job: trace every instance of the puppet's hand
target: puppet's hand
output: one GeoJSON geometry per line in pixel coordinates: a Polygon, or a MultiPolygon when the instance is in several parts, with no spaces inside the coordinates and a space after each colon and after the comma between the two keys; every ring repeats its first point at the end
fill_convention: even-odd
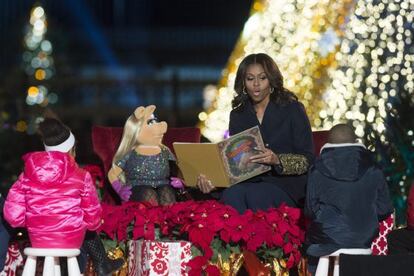
{"type": "Polygon", "coordinates": [[[132,193],[131,188],[132,187],[128,185],[124,185],[118,180],[117,180],[112,183],[111,184],[113,188],[120,197],[123,202],[124,202],[128,201],[132,193]]]}
{"type": "Polygon", "coordinates": [[[170,185],[174,187],[175,188],[179,189],[183,189],[184,187],[184,181],[182,179],[175,177],[170,177],[170,185]]]}

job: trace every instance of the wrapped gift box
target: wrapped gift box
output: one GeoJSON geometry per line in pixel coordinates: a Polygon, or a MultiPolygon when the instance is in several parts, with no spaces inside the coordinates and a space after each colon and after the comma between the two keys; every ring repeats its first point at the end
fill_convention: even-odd
{"type": "Polygon", "coordinates": [[[191,252],[191,243],[186,241],[167,242],[143,240],[136,241],[128,241],[128,276],[155,275],[169,275],[171,276],[188,275],[187,262],[192,259],[191,252]]]}

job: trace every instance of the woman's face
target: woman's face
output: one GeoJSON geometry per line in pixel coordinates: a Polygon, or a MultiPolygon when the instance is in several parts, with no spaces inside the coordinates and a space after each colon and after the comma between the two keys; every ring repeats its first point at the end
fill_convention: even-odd
{"type": "Polygon", "coordinates": [[[264,70],[263,66],[259,64],[252,64],[247,67],[245,78],[244,82],[246,91],[251,99],[255,104],[265,101],[268,101],[270,97],[270,83],[268,79],[264,70]]]}

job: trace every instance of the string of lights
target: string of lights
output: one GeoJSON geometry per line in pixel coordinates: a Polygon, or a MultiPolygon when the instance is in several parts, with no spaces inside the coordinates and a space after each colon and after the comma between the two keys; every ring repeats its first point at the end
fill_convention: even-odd
{"type": "Polygon", "coordinates": [[[414,122],[410,117],[414,108],[414,76],[413,72],[414,52],[413,42],[414,28],[414,0],[404,0],[314,1],[271,0],[254,2],[251,15],[244,27],[243,32],[223,72],[223,76],[218,85],[206,87],[205,94],[205,112],[199,113],[200,125],[203,135],[213,141],[220,141],[228,126],[228,115],[231,109],[235,71],[242,58],[250,53],[265,52],[275,59],[285,77],[285,86],[297,94],[304,105],[314,129],[327,129],[340,122],[352,121],[358,135],[376,155],[378,161],[383,167],[390,185],[399,218],[403,217],[403,211],[406,194],[414,176],[414,122]]]}
{"type": "MultiPolygon", "coordinates": [[[[53,104],[57,102],[58,98],[55,93],[50,93],[45,83],[54,75],[54,63],[53,58],[51,55],[53,50],[52,43],[48,40],[45,37],[47,30],[47,21],[44,9],[40,6],[36,6],[31,10],[29,23],[27,27],[26,34],[24,38],[24,45],[26,49],[22,56],[25,72],[29,78],[29,86],[26,92],[26,104],[32,106],[37,105],[44,107],[49,104],[53,104]]],[[[35,129],[35,122],[31,123],[22,120],[16,123],[16,129],[17,131],[33,133],[35,129]]]]}
{"type": "Polygon", "coordinates": [[[244,27],[243,31],[226,67],[223,72],[223,76],[219,83],[216,87],[210,86],[205,89],[205,105],[206,111],[199,114],[200,124],[203,135],[213,141],[221,140],[228,126],[228,117],[231,110],[231,101],[233,97],[233,87],[236,70],[238,65],[245,56],[251,53],[265,52],[275,59],[285,79],[285,86],[296,94],[304,105],[312,124],[317,127],[321,127],[321,121],[319,117],[319,112],[324,105],[322,94],[329,82],[328,69],[336,66],[335,55],[338,51],[341,38],[343,34],[342,29],[347,15],[352,6],[352,0],[333,1],[287,0],[276,0],[264,1],[255,1],[252,7],[251,15],[244,27]]]}
{"type": "Polygon", "coordinates": [[[405,215],[404,211],[406,195],[413,180],[414,172],[414,141],[413,133],[414,123],[411,118],[414,107],[414,76],[413,72],[414,62],[414,49],[412,45],[414,37],[414,0],[365,0],[356,2],[355,10],[349,18],[340,50],[335,57],[339,67],[329,70],[329,76],[332,81],[324,94],[324,99],[327,104],[320,112],[321,126],[328,128],[339,122],[352,120],[358,136],[362,138],[372,151],[374,151],[387,176],[397,213],[398,222],[403,223],[405,215]]]}
{"type": "MultiPolygon", "coordinates": [[[[23,60],[25,63],[25,71],[28,76],[33,77],[35,82],[40,83],[51,78],[54,73],[53,59],[51,55],[52,51],[52,43],[44,38],[47,31],[47,22],[44,9],[40,6],[37,6],[32,9],[30,19],[30,24],[24,40],[27,49],[23,54],[23,60]]],[[[56,96],[48,97],[48,89],[43,85],[33,85],[28,88],[27,92],[26,103],[29,105],[39,104],[44,106],[48,104],[51,99],[52,104],[57,100],[56,96]]]]}
{"type": "Polygon", "coordinates": [[[406,47],[412,44],[413,34],[414,1],[374,1],[358,1],[355,11],[350,17],[340,49],[335,58],[339,65],[337,69],[329,72],[332,82],[326,90],[324,97],[327,106],[320,111],[320,115],[323,127],[328,128],[335,124],[344,120],[353,120],[357,135],[361,137],[368,135],[367,128],[379,133],[383,143],[386,139],[384,134],[386,129],[385,119],[393,107],[393,102],[399,97],[407,97],[412,99],[414,86],[413,77],[413,68],[414,56],[413,47],[406,47]]]}

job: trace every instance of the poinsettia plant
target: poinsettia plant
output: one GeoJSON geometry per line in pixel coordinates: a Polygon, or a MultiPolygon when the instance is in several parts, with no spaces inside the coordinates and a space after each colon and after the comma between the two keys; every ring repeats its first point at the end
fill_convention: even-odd
{"type": "Polygon", "coordinates": [[[299,226],[300,210],[283,205],[278,208],[272,208],[266,211],[248,211],[240,215],[236,210],[217,201],[186,201],[167,206],[153,206],[147,203],[129,202],[119,206],[103,205],[103,223],[100,230],[105,233],[112,239],[123,241],[130,239],[189,240],[193,246],[193,259],[188,263],[192,275],[199,275],[203,270],[210,275],[219,275],[218,268],[211,264],[217,263],[219,257],[226,260],[233,254],[238,254],[245,249],[255,253],[263,262],[270,262],[274,258],[284,259],[289,269],[300,262],[300,247],[304,239],[304,233],[299,226]]]}

